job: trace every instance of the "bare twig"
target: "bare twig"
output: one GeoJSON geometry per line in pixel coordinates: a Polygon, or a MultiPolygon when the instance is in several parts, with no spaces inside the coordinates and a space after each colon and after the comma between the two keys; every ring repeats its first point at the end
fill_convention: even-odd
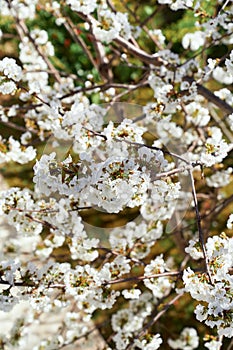
{"type": "Polygon", "coordinates": [[[16,24],[16,28],[21,39],[22,41],[22,34],[25,36],[27,36],[40,56],[41,56],[46,63],[49,68],[53,74],[58,83],[62,82],[61,81],[61,78],[58,71],[47,57],[42,51],[40,47],[36,44],[35,40],[31,37],[30,33],[26,25],[22,19],[20,20],[17,18],[15,18],[16,24]]]}
{"type": "Polygon", "coordinates": [[[97,70],[98,68],[98,66],[96,62],[93,57],[92,53],[90,51],[85,42],[81,37],[81,36],[76,34],[76,29],[73,23],[69,17],[66,17],[66,22],[65,20],[64,25],[66,29],[67,30],[74,41],[76,43],[80,45],[92,64],[97,70]]]}
{"type": "Polygon", "coordinates": [[[198,206],[197,196],[195,187],[194,178],[191,170],[188,170],[190,177],[191,181],[192,191],[194,203],[195,211],[196,215],[196,219],[199,236],[199,241],[201,245],[204,257],[206,269],[210,282],[211,283],[213,284],[213,282],[209,265],[209,261],[206,250],[205,246],[204,237],[201,224],[201,217],[198,206]]]}
{"type": "Polygon", "coordinates": [[[107,321],[103,321],[103,322],[95,326],[85,333],[81,335],[74,338],[74,340],[68,342],[55,349],[58,350],[62,350],[66,348],[66,347],[76,343],[77,342],[82,339],[87,339],[89,335],[90,335],[94,332],[99,330],[109,322],[107,321]]]}
{"type": "MultiPolygon", "coordinates": [[[[134,336],[134,340],[139,339],[139,338],[144,336],[148,331],[150,327],[154,325],[158,320],[171,306],[175,304],[175,302],[183,296],[182,292],[181,294],[176,295],[171,301],[166,304],[160,312],[157,312],[157,308],[156,306],[150,317],[150,320],[136,336],[134,336]]],[[[134,344],[134,342],[133,342],[125,349],[129,350],[133,348],[134,344]]]]}
{"type": "Polygon", "coordinates": [[[51,229],[56,230],[57,228],[57,227],[50,223],[44,220],[39,220],[41,219],[36,218],[29,214],[25,214],[25,218],[26,217],[32,221],[42,224],[44,226],[46,226],[51,229]]]}
{"type": "MultiPolygon", "coordinates": [[[[39,213],[44,214],[57,213],[60,211],[57,209],[47,209],[29,210],[15,207],[7,206],[7,209],[14,210],[25,213],[39,213]]],[[[82,206],[78,207],[75,207],[71,209],[68,210],[68,212],[79,211],[88,209],[92,209],[94,207],[90,206],[82,206]]]]}
{"type": "Polygon", "coordinates": [[[159,274],[146,275],[140,276],[136,276],[125,278],[117,279],[103,283],[106,285],[109,285],[122,283],[133,282],[137,282],[142,281],[148,279],[156,278],[169,277],[174,277],[182,275],[183,272],[181,271],[175,271],[171,272],[166,272],[159,274]]]}
{"type": "Polygon", "coordinates": [[[161,178],[170,176],[175,175],[179,173],[186,172],[184,171],[190,170],[194,168],[194,166],[198,166],[200,164],[193,164],[195,165],[190,165],[179,167],[181,168],[176,168],[166,172],[156,174],[153,179],[154,181],[161,178]]]}

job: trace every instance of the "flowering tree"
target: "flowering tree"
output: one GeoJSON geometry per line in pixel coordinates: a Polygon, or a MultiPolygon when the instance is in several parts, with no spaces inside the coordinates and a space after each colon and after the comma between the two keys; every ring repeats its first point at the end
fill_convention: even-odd
{"type": "Polygon", "coordinates": [[[0,89],[2,105],[0,109],[0,162],[5,176],[13,167],[19,178],[21,169],[27,169],[26,182],[0,192],[0,212],[16,232],[2,239],[0,270],[0,310],[13,313],[17,304],[26,301],[30,304],[30,312],[19,319],[15,312],[15,322],[10,331],[0,335],[1,349],[24,349],[30,327],[35,324],[39,327],[45,317],[62,314],[61,323],[53,334],[33,345],[33,350],[52,349],[75,349],[86,343],[96,329],[105,340],[97,349],[147,349],[231,349],[233,333],[233,241],[231,236],[233,224],[231,183],[232,179],[233,101],[231,86],[233,79],[233,1],[161,0],[148,2],[97,0],[65,0],[61,1],[19,0],[0,0],[1,15],[0,20],[3,57],[0,61],[0,89]]]}

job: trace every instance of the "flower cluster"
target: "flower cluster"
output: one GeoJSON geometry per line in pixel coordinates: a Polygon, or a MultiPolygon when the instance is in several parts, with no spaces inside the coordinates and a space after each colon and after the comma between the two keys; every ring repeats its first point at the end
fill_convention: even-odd
{"type": "Polygon", "coordinates": [[[98,16],[99,22],[94,22],[93,32],[96,38],[101,41],[108,43],[109,43],[119,35],[123,36],[125,39],[129,39],[131,36],[131,28],[129,23],[127,14],[121,13],[122,12],[115,13],[111,11],[108,9],[103,9],[99,11],[98,16]]]}
{"type": "Polygon", "coordinates": [[[20,19],[32,19],[35,17],[36,7],[38,0],[28,0],[24,1],[20,0],[15,0],[11,1],[10,6],[7,1],[3,0],[1,0],[0,4],[1,10],[3,15],[8,16],[16,16],[20,19]]]}
{"type": "Polygon", "coordinates": [[[86,15],[87,15],[95,11],[97,7],[97,3],[96,0],[86,0],[82,1],[66,0],[67,4],[70,5],[72,10],[75,11],[80,12],[86,15]]]}
{"type": "MultiPolygon", "coordinates": [[[[134,337],[134,333],[138,332],[142,328],[145,317],[149,316],[152,311],[154,301],[152,296],[150,292],[145,292],[136,300],[131,300],[127,308],[117,311],[112,317],[111,322],[113,330],[115,334],[113,338],[117,349],[122,350],[126,349],[129,344],[133,341],[134,337]]],[[[157,350],[162,342],[162,340],[159,334],[157,334],[149,340],[149,342],[145,339],[137,339],[132,343],[134,344],[133,348],[137,347],[149,350],[153,348],[157,350]]]]}
{"type": "Polygon", "coordinates": [[[232,305],[232,278],[231,274],[232,262],[232,238],[228,238],[223,233],[222,236],[214,236],[208,239],[206,246],[206,251],[209,262],[210,270],[210,277],[205,273],[195,273],[191,268],[185,269],[183,279],[186,291],[190,293],[193,298],[202,303],[198,304],[195,310],[196,317],[199,321],[203,321],[211,328],[216,327],[219,335],[221,336],[232,337],[232,326],[233,322],[232,305]]]}
{"type": "Polygon", "coordinates": [[[54,55],[54,50],[53,46],[48,39],[48,33],[44,30],[35,29],[30,32],[30,36],[29,38],[25,36],[19,46],[20,52],[19,58],[23,64],[23,66],[25,73],[23,80],[28,83],[29,91],[30,94],[36,93],[40,93],[49,92],[49,88],[48,83],[49,76],[47,72],[48,64],[43,57],[49,57],[54,55]],[[38,46],[41,49],[38,53],[38,46]]]}
{"type": "Polygon", "coordinates": [[[17,88],[16,82],[20,81],[22,78],[22,71],[21,66],[17,65],[15,60],[7,57],[4,58],[4,59],[0,61],[0,93],[5,94],[13,94],[16,92],[17,88]]]}
{"type": "MultiPolygon", "coordinates": [[[[145,279],[144,283],[147,288],[151,290],[155,298],[159,299],[169,294],[169,293],[174,285],[172,281],[168,278],[166,277],[162,277],[156,278],[150,277],[152,278],[145,279]]],[[[147,265],[145,269],[145,276],[149,276],[155,274],[161,274],[169,270],[169,269],[163,258],[162,254],[161,256],[158,256],[147,265]]]]}
{"type": "Polygon", "coordinates": [[[4,144],[4,140],[0,138],[0,146],[3,145],[0,149],[0,163],[4,163],[12,161],[22,164],[28,163],[29,161],[33,160],[36,156],[36,150],[31,146],[26,147],[26,146],[20,144],[20,142],[16,140],[11,136],[10,137],[8,141],[8,144],[4,144]]]}

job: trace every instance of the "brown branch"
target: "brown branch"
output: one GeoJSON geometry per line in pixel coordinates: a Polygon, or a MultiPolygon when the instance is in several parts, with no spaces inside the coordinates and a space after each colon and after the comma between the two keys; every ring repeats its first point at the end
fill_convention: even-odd
{"type": "MultiPolygon", "coordinates": [[[[13,122],[0,120],[0,124],[1,123],[7,126],[16,130],[18,130],[24,132],[28,131],[28,129],[22,126],[18,125],[14,123],[13,122]]],[[[32,133],[36,134],[37,136],[37,132],[34,130],[30,129],[29,131],[32,133]]]]}
{"type": "MultiPolygon", "coordinates": [[[[123,38],[119,36],[112,41],[125,49],[129,52],[135,57],[141,60],[142,62],[156,66],[167,65],[167,62],[161,59],[157,54],[153,55],[149,54],[143,50],[137,47],[128,41],[123,38]]],[[[198,93],[217,106],[227,114],[233,114],[233,107],[232,107],[224,101],[218,97],[213,94],[210,90],[203,86],[199,84],[197,84],[198,93]]],[[[94,21],[98,23],[91,15],[86,16],[82,14],[79,16],[90,23],[94,21]]],[[[191,83],[195,81],[192,77],[184,77],[184,81],[191,83]]]]}
{"type": "MultiPolygon", "coordinates": [[[[111,63],[107,57],[105,51],[105,49],[102,43],[98,40],[97,40],[92,32],[93,39],[93,43],[97,57],[97,67],[99,71],[99,72],[103,79],[108,81],[108,82],[112,80],[113,76],[111,68],[111,63]]],[[[93,27],[93,23],[99,23],[93,16],[89,15],[85,15],[82,13],[78,13],[79,15],[83,20],[88,22],[91,28],[93,27]]]]}
{"type": "MultiPolygon", "coordinates": [[[[221,99],[208,89],[205,87],[199,84],[197,84],[197,89],[198,93],[204,97],[210,102],[211,102],[215,105],[221,110],[228,115],[233,113],[233,107],[232,107],[227,103],[221,99]]],[[[192,78],[187,76],[182,80],[187,81],[191,84],[192,83],[196,81],[192,78]]]]}
{"type": "MultiPolygon", "coordinates": [[[[100,250],[102,250],[106,252],[116,256],[121,255],[121,253],[115,251],[109,248],[103,247],[104,246],[99,246],[95,249],[100,250]]],[[[127,255],[127,259],[128,257],[131,261],[144,266],[147,265],[144,262],[138,259],[130,257],[128,253],[127,255]]]]}
{"type": "Polygon", "coordinates": [[[230,126],[225,125],[225,121],[226,122],[224,119],[226,118],[222,118],[222,120],[212,106],[210,106],[210,112],[211,116],[219,127],[220,127],[223,132],[230,142],[233,143],[233,134],[229,127],[230,126]]]}
{"type": "Polygon", "coordinates": [[[143,50],[134,46],[133,44],[119,36],[113,40],[114,42],[125,49],[129,52],[134,56],[141,60],[141,61],[145,63],[150,64],[157,66],[166,65],[166,64],[162,59],[157,56],[157,54],[153,55],[147,53],[143,50]]]}
{"type": "MultiPolygon", "coordinates": [[[[125,49],[136,57],[140,59],[142,61],[148,64],[152,64],[156,66],[160,66],[165,64],[165,62],[155,55],[152,55],[147,53],[143,50],[137,47],[130,42],[126,40],[120,36],[118,36],[112,41],[114,42],[125,49]]],[[[99,23],[93,16],[89,15],[84,15],[83,13],[79,13],[79,15],[83,20],[88,22],[91,26],[95,22],[98,26],[99,23]]]]}
{"type": "Polygon", "coordinates": [[[99,324],[95,325],[95,326],[85,333],[81,335],[74,338],[74,340],[68,342],[55,349],[58,350],[62,350],[71,345],[74,344],[79,341],[79,340],[84,338],[86,340],[90,334],[91,334],[96,331],[99,331],[103,326],[107,325],[108,321],[104,321],[99,324]]]}
{"type": "Polygon", "coordinates": [[[173,299],[164,306],[162,310],[158,313],[146,324],[141,332],[140,331],[139,337],[143,336],[152,325],[168,310],[175,302],[183,296],[182,292],[181,294],[176,295],[173,299]]]}
{"type": "Polygon", "coordinates": [[[221,110],[228,115],[233,113],[233,107],[232,107],[227,103],[221,99],[205,87],[201,85],[197,84],[197,89],[198,93],[204,97],[209,101],[216,105],[221,110]]]}

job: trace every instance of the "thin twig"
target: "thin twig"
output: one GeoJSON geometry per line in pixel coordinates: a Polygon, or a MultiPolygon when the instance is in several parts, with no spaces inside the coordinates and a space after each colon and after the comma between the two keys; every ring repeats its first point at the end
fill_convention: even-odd
{"type": "MultiPolygon", "coordinates": [[[[182,294],[178,294],[169,302],[165,305],[161,311],[157,313],[157,307],[155,308],[150,317],[150,320],[136,336],[134,336],[134,340],[139,339],[139,338],[144,336],[148,331],[149,328],[155,324],[162,315],[180,298],[184,295],[182,294]]],[[[133,342],[125,349],[129,350],[133,348],[134,344],[134,342],[133,342]]]]}
{"type": "Polygon", "coordinates": [[[197,196],[195,187],[194,178],[191,170],[188,170],[190,177],[191,181],[192,191],[194,203],[195,211],[196,215],[196,219],[199,237],[199,241],[201,245],[204,257],[206,269],[210,282],[211,283],[213,284],[213,282],[209,265],[209,261],[206,250],[205,245],[204,239],[204,235],[202,230],[201,221],[201,217],[198,206],[197,196]]]}
{"type": "Polygon", "coordinates": [[[183,296],[182,292],[181,294],[177,294],[171,301],[167,303],[159,313],[151,320],[147,323],[141,332],[140,331],[139,337],[143,336],[147,331],[162,315],[179,299],[183,296]]]}
{"type": "Polygon", "coordinates": [[[107,285],[117,284],[121,283],[142,281],[147,279],[158,278],[167,277],[178,276],[182,275],[183,272],[181,271],[174,271],[172,272],[166,272],[158,274],[146,275],[140,276],[136,276],[124,278],[114,280],[105,282],[104,284],[107,285]]]}
{"type": "Polygon", "coordinates": [[[42,224],[43,226],[47,226],[47,227],[52,229],[55,230],[57,229],[57,227],[50,223],[44,220],[39,220],[41,219],[36,218],[29,214],[25,214],[25,217],[29,218],[32,221],[42,224]]]}
{"type": "MultiPolygon", "coordinates": [[[[25,213],[39,213],[43,214],[52,213],[58,213],[59,211],[59,209],[49,209],[49,208],[34,210],[29,210],[15,207],[7,206],[7,209],[14,210],[25,213]]],[[[90,206],[82,206],[78,207],[75,207],[71,209],[68,209],[68,212],[79,211],[84,210],[91,209],[94,207],[90,206]]]]}
{"type": "Polygon", "coordinates": [[[58,83],[62,82],[61,81],[61,78],[58,71],[47,57],[42,51],[40,47],[36,44],[35,40],[31,37],[30,33],[27,27],[22,19],[20,20],[17,18],[15,18],[16,22],[16,28],[20,36],[21,35],[22,37],[22,33],[29,38],[30,41],[33,45],[36,51],[38,52],[39,56],[41,56],[49,68],[53,73],[54,76],[58,83]]]}
{"type": "Polygon", "coordinates": [[[195,165],[190,165],[179,167],[181,168],[176,168],[166,172],[156,174],[153,179],[154,181],[161,178],[166,177],[173,175],[176,175],[178,173],[184,172],[188,170],[190,170],[194,168],[194,166],[198,166],[200,164],[193,164],[195,165]]]}
{"type": "Polygon", "coordinates": [[[55,349],[58,350],[62,350],[66,348],[66,347],[76,343],[78,341],[84,338],[87,339],[89,335],[93,333],[94,331],[98,331],[100,329],[108,323],[108,321],[103,321],[103,322],[97,325],[96,325],[84,334],[81,335],[77,337],[75,337],[75,339],[64,344],[57,348],[55,349]]]}
{"type": "Polygon", "coordinates": [[[81,37],[76,34],[75,26],[74,25],[70,18],[66,17],[66,22],[65,20],[64,25],[66,29],[67,30],[74,41],[74,42],[78,44],[82,47],[83,51],[87,56],[92,64],[97,70],[98,68],[98,66],[85,42],[84,41],[81,37]]]}
{"type": "Polygon", "coordinates": [[[233,202],[233,193],[232,195],[220,203],[212,209],[206,214],[201,216],[201,219],[205,218],[211,215],[211,214],[215,214],[215,216],[217,215],[232,202],[233,202]]]}

